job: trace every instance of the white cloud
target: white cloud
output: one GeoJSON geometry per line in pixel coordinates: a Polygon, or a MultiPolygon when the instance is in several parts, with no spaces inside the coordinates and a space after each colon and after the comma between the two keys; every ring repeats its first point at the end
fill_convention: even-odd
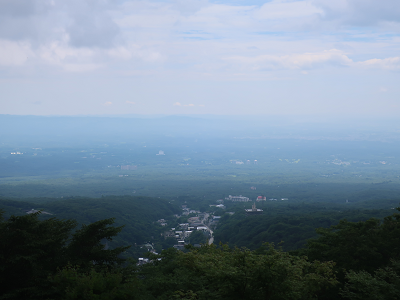
{"type": "Polygon", "coordinates": [[[173,0],[171,8],[180,12],[180,14],[185,15],[183,16],[191,15],[195,13],[204,7],[208,6],[211,4],[206,0],[173,0]]]}
{"type": "Polygon", "coordinates": [[[192,104],[181,104],[180,102],[176,102],[172,105],[174,106],[178,106],[189,107],[193,107],[196,105],[192,104]]]}
{"type": "Polygon", "coordinates": [[[360,66],[367,68],[385,69],[388,70],[396,70],[400,69],[400,57],[389,57],[391,58],[379,59],[372,59],[356,63],[360,66]]]}
{"type": "Polygon", "coordinates": [[[130,53],[130,57],[133,58],[139,59],[143,61],[153,63],[153,62],[162,61],[163,59],[162,55],[157,51],[152,50],[154,49],[149,49],[146,45],[143,46],[132,44],[128,47],[124,49],[123,47],[124,51],[128,51],[130,53]]]}
{"type": "Polygon", "coordinates": [[[29,44],[25,42],[16,42],[4,40],[0,40],[0,65],[7,66],[20,66],[24,64],[29,58],[34,56],[34,55],[29,44]]]}
{"type": "Polygon", "coordinates": [[[132,52],[128,49],[125,47],[120,46],[108,50],[107,52],[110,57],[121,59],[125,59],[126,60],[131,58],[132,56],[132,52]]]}
{"type": "MultiPolygon", "coordinates": [[[[281,56],[273,55],[261,55],[252,57],[238,56],[227,57],[225,60],[231,63],[231,67],[234,68],[238,67],[253,71],[272,70],[278,70],[309,69],[314,69],[329,66],[359,68],[373,69],[390,70],[396,70],[400,69],[400,57],[391,57],[383,59],[372,59],[355,62],[352,58],[351,60],[345,52],[335,49],[315,53],[293,54],[281,56]]],[[[302,71],[302,74],[309,74],[305,71],[302,71]]]]}
{"type": "MultiPolygon", "coordinates": [[[[364,76],[366,86],[375,87],[376,96],[381,83],[391,92],[385,96],[396,97],[396,79],[400,65],[398,49],[400,28],[400,1],[388,0],[267,0],[261,5],[247,5],[255,2],[221,0],[138,0],[132,1],[100,0],[0,0],[0,61],[2,77],[12,81],[16,78],[41,78],[45,82],[55,80],[70,94],[74,85],[74,98],[89,103],[90,99],[99,103],[86,105],[103,111],[110,95],[117,95],[123,105],[110,104],[109,109],[125,111],[132,104],[131,98],[132,88],[141,100],[134,111],[164,109],[173,113],[199,111],[210,113],[226,107],[239,114],[242,99],[260,99],[267,88],[275,91],[280,101],[297,98],[299,94],[286,89],[288,80],[295,86],[298,79],[308,86],[309,100],[316,102],[340,91],[331,94],[326,90],[335,85],[330,79],[337,75],[337,86],[348,85],[346,89],[362,90],[360,77],[364,76]],[[273,80],[258,90],[249,85],[273,80]],[[88,97],[89,92],[97,92],[99,97],[88,97]],[[92,89],[87,88],[88,84],[94,84],[92,89]],[[328,81],[326,88],[321,87],[328,81]]],[[[46,96],[27,88],[26,95],[37,93],[37,98],[47,104],[46,96]]],[[[358,99],[355,91],[351,97],[358,99]]]]}
{"type": "Polygon", "coordinates": [[[103,105],[105,106],[109,106],[113,104],[112,102],[108,101],[107,103],[106,101],[103,105]]]}
{"type": "Polygon", "coordinates": [[[63,64],[61,65],[64,70],[68,72],[78,72],[76,73],[83,72],[91,72],[96,70],[102,67],[101,65],[97,64],[72,64],[66,63],[68,64],[63,64]]]}
{"type": "Polygon", "coordinates": [[[255,11],[255,16],[260,19],[265,19],[274,20],[283,19],[287,20],[293,18],[302,18],[312,16],[318,14],[323,13],[323,10],[314,6],[312,1],[288,1],[290,2],[282,1],[275,1],[277,0],[265,3],[261,8],[255,11]]]}
{"type": "MultiPolygon", "coordinates": [[[[311,24],[318,27],[316,22],[328,22],[345,12],[352,12],[355,7],[363,11],[367,10],[359,0],[310,0],[298,1],[276,0],[267,2],[261,6],[217,4],[204,0],[172,0],[172,2],[144,1],[129,1],[121,2],[109,0],[98,1],[84,0],[73,0],[65,2],[60,0],[34,0],[24,8],[22,0],[0,2],[0,10],[3,3],[8,3],[0,14],[12,23],[2,27],[10,37],[14,28],[26,28],[20,32],[27,32],[30,27],[34,32],[24,35],[15,34],[13,38],[22,40],[12,59],[0,59],[1,64],[23,64],[29,56],[36,65],[45,64],[58,67],[66,72],[91,72],[103,68],[109,70],[118,69],[119,74],[147,73],[179,69],[182,75],[192,72],[200,72],[212,74],[225,70],[238,69],[233,71],[240,73],[243,68],[251,70],[310,69],[328,65],[349,66],[364,50],[352,44],[352,60],[346,54],[337,50],[321,51],[332,48],[337,42],[337,36],[328,36],[321,40],[318,32],[304,37],[303,29],[311,24]],[[28,56],[21,55],[27,49],[32,49],[28,56]],[[24,44],[33,46],[23,48],[24,44]]],[[[390,61],[376,62],[372,60],[358,64],[390,69],[396,69],[396,62],[390,61]]],[[[369,13],[373,13],[374,1],[365,0],[369,13]]],[[[399,5],[392,2],[395,12],[399,5]]],[[[7,47],[3,47],[0,51],[8,52],[7,47]]],[[[395,56],[389,54],[378,57],[395,56]]],[[[370,53],[370,57],[374,58],[374,53],[370,53]]]]}
{"type": "Polygon", "coordinates": [[[153,6],[153,10],[150,11],[146,9],[135,11],[130,12],[126,15],[115,21],[121,28],[152,29],[156,29],[161,30],[167,28],[171,28],[175,23],[179,21],[180,17],[178,13],[179,12],[168,10],[168,8],[163,8],[159,6],[153,6]]]}
{"type": "Polygon", "coordinates": [[[64,70],[68,72],[88,72],[96,70],[102,67],[102,63],[96,61],[97,52],[95,50],[87,48],[82,48],[78,49],[76,48],[70,47],[64,42],[53,42],[53,43],[44,45],[37,50],[38,56],[42,60],[37,63],[43,63],[52,66],[60,67],[64,70]]]}
{"type": "Polygon", "coordinates": [[[288,69],[311,69],[324,66],[325,65],[349,66],[354,62],[341,51],[334,49],[331,50],[315,53],[294,54],[281,56],[273,55],[261,55],[254,57],[235,56],[226,58],[227,61],[241,65],[246,68],[250,68],[253,70],[265,70],[288,69]]]}

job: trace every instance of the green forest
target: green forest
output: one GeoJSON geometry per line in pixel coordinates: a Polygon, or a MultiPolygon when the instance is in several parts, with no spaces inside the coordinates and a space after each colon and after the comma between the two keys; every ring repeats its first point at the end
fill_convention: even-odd
{"type": "Polygon", "coordinates": [[[2,218],[0,223],[1,299],[372,299],[398,299],[400,294],[400,214],[396,212],[382,219],[372,218],[356,222],[341,220],[336,225],[317,229],[317,236],[296,251],[288,252],[273,243],[264,243],[252,250],[245,247],[230,247],[226,244],[204,245],[198,248],[188,244],[183,252],[170,247],[159,254],[148,253],[149,263],[137,266],[136,260],[121,257],[130,246],[105,247],[104,240],[112,242],[123,230],[123,226],[116,226],[114,218],[101,220],[78,226],[78,221],[53,218],[42,218],[41,212],[31,214],[2,218]]]}
{"type": "Polygon", "coordinates": [[[167,220],[171,226],[175,225],[177,221],[173,215],[181,212],[178,208],[164,200],[158,198],[123,196],[109,196],[96,199],[80,197],[73,197],[69,199],[35,198],[18,200],[0,199],[0,209],[5,210],[5,216],[25,214],[25,211],[33,208],[36,210],[42,210],[52,215],[43,214],[39,217],[42,219],[50,218],[55,216],[59,219],[74,220],[79,224],[85,225],[108,218],[114,218],[116,226],[123,226],[123,230],[119,234],[112,242],[112,246],[117,247],[122,247],[131,246],[124,253],[125,256],[129,255],[138,258],[145,250],[141,249],[141,245],[150,241],[152,242],[157,250],[161,251],[163,247],[173,246],[165,242],[161,234],[164,230],[156,221],[162,218],[167,220]]]}
{"type": "Polygon", "coordinates": [[[349,206],[320,203],[313,203],[291,204],[276,203],[258,204],[257,206],[263,208],[264,210],[262,215],[247,217],[242,207],[238,206],[232,208],[235,214],[223,213],[219,224],[214,232],[215,242],[227,244],[239,247],[246,247],[250,249],[256,249],[262,246],[263,242],[271,242],[281,246],[286,251],[290,251],[298,249],[305,245],[309,239],[317,237],[316,228],[328,228],[339,223],[341,219],[355,222],[364,221],[374,217],[381,219],[393,213],[394,207],[399,205],[400,199],[388,201],[370,201],[359,203],[353,206],[349,206]],[[375,209],[370,207],[385,206],[393,207],[389,209],[375,209]]]}

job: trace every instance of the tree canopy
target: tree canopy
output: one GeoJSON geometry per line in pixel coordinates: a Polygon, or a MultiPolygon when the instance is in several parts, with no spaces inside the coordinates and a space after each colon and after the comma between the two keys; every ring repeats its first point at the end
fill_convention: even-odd
{"type": "Polygon", "coordinates": [[[113,227],[114,219],[108,219],[85,225],[73,232],[77,224],[74,220],[61,220],[54,218],[39,220],[40,211],[36,213],[22,216],[11,216],[8,220],[0,219],[0,279],[1,283],[0,294],[7,298],[41,298],[46,291],[47,277],[70,264],[79,265],[84,271],[94,266],[101,268],[109,266],[119,265],[124,261],[118,256],[129,247],[119,247],[107,250],[101,242],[105,240],[111,241],[115,235],[121,231],[122,227],[113,227]]]}

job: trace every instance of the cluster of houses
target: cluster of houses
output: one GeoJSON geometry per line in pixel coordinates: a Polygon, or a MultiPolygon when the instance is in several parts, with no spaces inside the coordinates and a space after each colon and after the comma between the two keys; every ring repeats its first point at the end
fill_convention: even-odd
{"type": "Polygon", "coordinates": [[[243,160],[238,160],[234,159],[236,160],[230,160],[230,164],[231,163],[239,165],[242,165],[246,163],[247,164],[258,164],[258,161],[256,160],[253,161],[249,160],[241,161],[243,160]]]}
{"type": "Polygon", "coordinates": [[[161,219],[157,221],[161,226],[167,226],[168,225],[165,219],[161,219]]]}
{"type": "Polygon", "coordinates": [[[214,230],[220,220],[221,216],[212,216],[212,217],[209,221],[208,225],[211,229],[212,227],[214,230]]]}
{"type": "Polygon", "coordinates": [[[247,197],[245,197],[241,195],[237,196],[235,196],[230,195],[224,199],[227,200],[235,202],[245,202],[252,201],[247,197]]]}
{"type": "MultiPolygon", "coordinates": [[[[158,254],[155,250],[152,244],[148,243],[147,243],[142,246],[142,248],[147,248],[148,251],[154,254],[158,254]]],[[[142,265],[148,263],[150,261],[149,258],[138,258],[138,262],[137,265],[142,265]]]]}
{"type": "MultiPolygon", "coordinates": [[[[178,249],[183,249],[185,244],[190,240],[190,236],[194,230],[200,230],[206,233],[210,232],[209,231],[208,227],[204,225],[204,221],[206,214],[199,211],[188,208],[187,205],[182,205],[182,211],[183,209],[182,215],[197,214],[195,216],[188,218],[188,222],[179,224],[177,227],[171,229],[164,232],[164,238],[171,237],[176,238],[177,244],[173,246],[178,249]]],[[[163,227],[165,222],[160,223],[163,227]]]]}
{"type": "Polygon", "coordinates": [[[191,214],[191,213],[196,214],[201,214],[201,212],[197,210],[193,210],[187,207],[187,205],[182,205],[182,215],[186,215],[184,216],[191,214]]]}
{"type": "Polygon", "coordinates": [[[137,169],[137,165],[121,165],[121,170],[135,170],[137,169]]]}
{"type": "MultiPolygon", "coordinates": [[[[188,208],[187,205],[182,205],[182,215],[196,214],[197,216],[189,217],[187,223],[182,223],[175,227],[176,228],[171,228],[163,233],[164,238],[172,237],[176,239],[176,243],[174,246],[175,249],[183,250],[185,245],[190,241],[190,236],[194,230],[200,230],[209,235],[209,228],[203,224],[207,215],[199,211],[188,208]]],[[[145,258],[139,258],[137,264],[141,265],[149,262],[149,259],[145,258]]],[[[169,225],[165,219],[160,219],[156,222],[165,227],[169,225]]],[[[147,248],[151,252],[157,254],[151,244],[142,245],[147,248]]],[[[179,215],[175,215],[175,217],[179,218],[179,215]]]]}
{"type": "MultiPolygon", "coordinates": [[[[190,242],[190,235],[196,230],[200,230],[211,237],[212,229],[216,227],[221,217],[221,216],[211,216],[207,213],[201,213],[200,211],[191,209],[186,205],[182,205],[182,215],[187,216],[191,214],[196,215],[188,218],[187,223],[182,223],[173,228],[166,230],[162,235],[166,238],[171,237],[176,239],[176,243],[173,247],[182,251],[185,245],[190,242]]],[[[246,215],[248,216],[259,215],[263,213],[263,210],[256,207],[256,202],[265,201],[268,199],[264,196],[258,196],[254,202],[251,209],[245,209],[246,215]]],[[[246,202],[253,201],[249,198],[241,195],[237,196],[230,195],[224,199],[226,200],[236,202],[246,202]]],[[[210,205],[218,208],[225,209],[224,200],[219,199],[215,205],[210,205]]],[[[164,218],[157,221],[162,227],[167,227],[168,223],[164,218]]],[[[148,258],[139,258],[138,264],[143,264],[148,262],[148,258]]],[[[150,252],[154,252],[154,250],[149,243],[147,246],[150,252]]],[[[279,200],[271,197],[270,201],[277,201],[279,200]]],[[[288,200],[288,198],[281,198],[280,201],[288,200]]],[[[174,216],[178,218],[179,214],[174,216]]],[[[234,214],[233,212],[227,213],[234,214]]]]}
{"type": "MultiPolygon", "coordinates": [[[[235,196],[230,195],[224,199],[229,201],[236,202],[247,202],[252,201],[247,197],[241,196],[243,195],[235,196]]],[[[268,199],[264,196],[258,196],[255,201],[259,202],[261,201],[265,201],[268,199]]],[[[271,198],[268,200],[272,201],[276,201],[279,199],[271,198]]],[[[288,198],[281,198],[282,201],[288,200],[288,198]]]]}
{"type": "MultiPolygon", "coordinates": [[[[245,209],[246,215],[249,216],[258,215],[263,213],[263,210],[256,207],[256,202],[266,201],[267,199],[266,197],[262,195],[257,197],[254,202],[251,209],[245,209]]],[[[230,195],[224,199],[226,200],[234,202],[247,202],[252,201],[247,197],[241,196],[243,195],[235,196],[230,195]]],[[[268,200],[273,201],[279,201],[275,198],[271,198],[268,200]]],[[[287,198],[282,198],[279,200],[283,201],[285,201],[289,199],[287,198]]],[[[224,201],[222,200],[217,200],[222,202],[224,201]]]]}
{"type": "Polygon", "coordinates": [[[208,206],[213,207],[224,209],[226,208],[224,204],[223,205],[223,201],[224,200],[220,199],[216,201],[218,203],[216,204],[212,204],[208,206]]]}

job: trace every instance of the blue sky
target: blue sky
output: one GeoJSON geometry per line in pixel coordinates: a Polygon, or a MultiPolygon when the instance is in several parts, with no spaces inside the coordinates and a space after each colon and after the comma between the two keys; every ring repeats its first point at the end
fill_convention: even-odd
{"type": "Polygon", "coordinates": [[[194,0],[133,1],[99,0],[0,0],[0,114],[62,115],[139,114],[306,115],[400,116],[400,0],[298,0],[246,1],[242,0],[222,1],[194,0]]]}

